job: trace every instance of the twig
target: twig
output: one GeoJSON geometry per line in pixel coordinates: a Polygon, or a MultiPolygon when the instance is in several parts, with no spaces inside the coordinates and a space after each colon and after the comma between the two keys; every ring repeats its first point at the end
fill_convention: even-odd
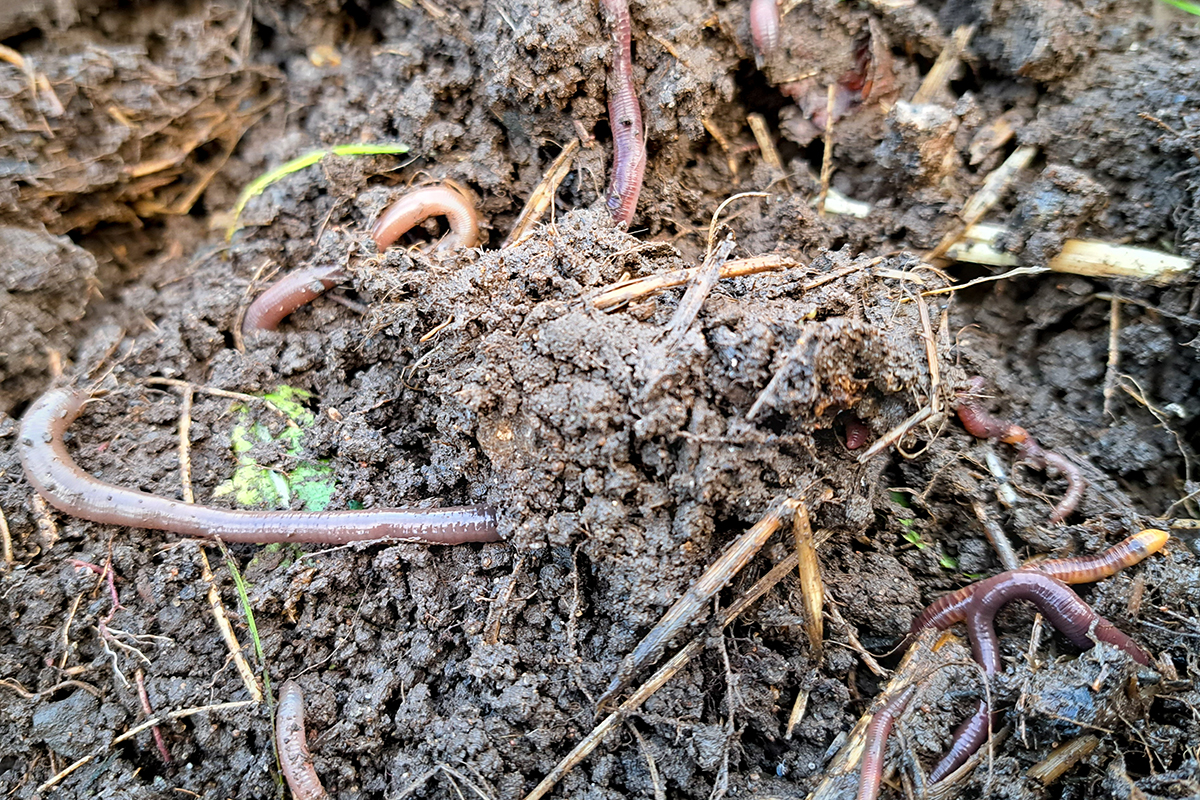
{"type": "Polygon", "coordinates": [[[243,700],[203,706],[187,708],[159,715],[140,724],[113,739],[110,746],[118,744],[129,739],[146,730],[162,724],[168,721],[177,720],[200,713],[241,708],[248,706],[255,705],[257,701],[249,700],[243,700]]]}
{"type": "Polygon", "coordinates": [[[263,397],[206,386],[179,379],[156,377],[149,377],[144,379],[145,384],[156,385],[162,385],[183,388],[191,387],[194,391],[202,393],[250,403],[260,403],[276,413],[291,427],[298,427],[297,423],[289,418],[286,413],[275,405],[269,400],[263,397]]]}
{"type": "Polygon", "coordinates": [[[641,733],[632,722],[626,720],[626,725],[637,741],[643,756],[646,760],[653,787],[654,800],[666,800],[666,794],[663,787],[654,757],[641,733]]]}
{"type": "MultiPolygon", "coordinates": [[[[922,292],[922,296],[931,296],[956,292],[976,285],[1027,275],[1037,275],[1052,271],[1047,267],[1038,267],[1020,267],[1001,274],[985,276],[960,284],[956,284],[922,292]]],[[[954,258],[949,253],[947,258],[954,258]]],[[[971,259],[958,259],[968,261],[971,259]]]]}
{"type": "Polygon", "coordinates": [[[0,508],[0,557],[3,561],[3,565],[2,569],[6,571],[11,568],[14,562],[14,556],[9,526],[3,508],[0,508]]]}
{"type": "MultiPolygon", "coordinates": [[[[686,284],[693,280],[703,267],[693,267],[643,277],[621,282],[605,289],[590,301],[595,308],[608,311],[614,310],[631,301],[686,284]]],[[[723,279],[746,276],[792,268],[800,264],[783,256],[765,255],[728,261],[720,267],[719,278],[723,279]]]]}
{"type": "Polygon", "coordinates": [[[702,265],[694,276],[668,326],[665,348],[669,353],[678,345],[692,325],[720,276],[720,269],[736,246],[733,236],[729,236],[714,249],[710,250],[702,265]]]}
{"type": "MultiPolygon", "coordinates": [[[[207,600],[221,635],[248,692],[255,702],[262,702],[263,696],[253,672],[242,652],[242,648],[230,623],[213,575],[203,544],[197,543],[197,553],[201,569],[201,577],[208,585],[207,600]]],[[[188,382],[181,381],[174,384],[183,390],[179,423],[179,438],[178,449],[180,464],[181,493],[185,503],[194,503],[190,455],[190,431],[194,393],[198,387],[188,382]]]]}
{"type": "Polygon", "coordinates": [[[501,245],[501,250],[519,243],[530,236],[533,226],[538,223],[553,200],[561,183],[570,172],[575,152],[581,145],[578,138],[571,140],[562,150],[546,172],[530,196],[508,235],[501,245]]]}
{"type": "Polygon", "coordinates": [[[598,706],[601,710],[628,684],[641,668],[655,661],[664,651],[671,640],[702,613],[709,600],[744,568],[781,524],[786,514],[798,507],[801,501],[793,498],[786,498],[769,511],[755,524],[730,545],[703,573],[624,660],[598,701],[598,706]]]}
{"type": "Polygon", "coordinates": [[[1120,302],[1115,296],[1110,299],[1110,327],[1108,345],[1108,353],[1103,392],[1103,414],[1115,420],[1115,416],[1112,410],[1112,404],[1117,386],[1117,371],[1119,367],[1120,302]]]}
{"type": "MultiPolygon", "coordinates": [[[[1113,244],[1092,240],[1069,239],[1064,242],[1062,251],[1048,261],[1044,268],[1033,267],[1028,269],[1048,269],[1053,271],[1099,278],[1128,278],[1163,285],[1186,279],[1192,268],[1192,263],[1184,258],[1143,248],[1113,244]]],[[[974,224],[961,235],[961,240],[951,246],[943,255],[947,259],[992,266],[1013,267],[1019,263],[1015,255],[997,250],[991,243],[1007,232],[1002,226],[988,224],[974,224]]]]}
{"type": "Polygon", "coordinates": [[[854,628],[844,619],[836,603],[830,602],[828,606],[828,612],[832,620],[842,627],[851,649],[855,651],[866,665],[877,677],[886,678],[891,674],[886,668],[882,667],[871,653],[863,646],[858,638],[854,628]]]}
{"type": "Polygon", "coordinates": [[[931,413],[936,414],[940,413],[942,409],[941,384],[937,346],[937,342],[934,336],[927,304],[924,298],[918,294],[915,298],[919,313],[922,328],[921,337],[925,346],[928,367],[931,379],[930,390],[930,399],[931,413]]]}
{"type": "MultiPolygon", "coordinates": [[[[540,800],[573,768],[587,757],[613,729],[619,726],[693,658],[702,651],[710,634],[706,632],[696,637],[685,646],[612,713],[599,723],[523,800],[540,800]]],[[[798,563],[796,554],[792,553],[756,583],[747,594],[739,598],[716,619],[710,629],[720,632],[795,568],[798,563]]]]}
{"type": "Polygon", "coordinates": [[[1004,571],[1018,570],[1021,566],[1021,561],[1003,529],[999,524],[989,513],[984,503],[978,499],[972,498],[971,502],[974,513],[983,526],[986,536],[996,552],[1004,571]]]}
{"type": "Polygon", "coordinates": [[[523,556],[517,559],[507,584],[501,592],[499,597],[489,610],[490,619],[487,633],[484,639],[486,644],[493,645],[498,642],[501,623],[508,605],[514,592],[525,560],[523,556]]]}
{"type": "Polygon", "coordinates": [[[966,229],[978,222],[1001,198],[1020,172],[1030,164],[1037,153],[1037,148],[1032,146],[1023,146],[1018,148],[997,168],[986,177],[980,189],[967,201],[959,215],[959,222],[943,238],[936,247],[924,256],[924,260],[930,261],[942,257],[963,235],[966,229]]]}
{"type": "Polygon", "coordinates": [[[743,192],[734,195],[723,201],[716,209],[711,218],[708,230],[706,250],[706,262],[713,249],[716,234],[718,221],[721,214],[727,206],[739,199],[751,197],[770,197],[769,193],[763,192],[743,192]]]}
{"type": "Polygon", "coordinates": [[[728,139],[712,121],[710,118],[702,120],[705,128],[709,133],[718,143],[725,155],[727,166],[734,180],[735,187],[740,181],[739,172],[737,162],[733,155],[731,144],[728,139]]]}
{"type": "Polygon", "coordinates": [[[833,139],[834,111],[836,92],[836,84],[830,84],[827,88],[826,122],[824,134],[824,148],[817,205],[818,214],[823,218],[826,214],[826,203],[829,192],[833,161],[833,139]]]}
{"type": "Polygon", "coordinates": [[[864,452],[857,459],[859,463],[864,463],[902,438],[914,427],[932,416],[933,412],[932,406],[924,406],[899,425],[878,439],[864,452]]]}
{"type": "Polygon", "coordinates": [[[793,534],[798,560],[798,569],[805,620],[805,627],[813,657],[819,662],[823,646],[823,608],[825,591],[807,507],[803,502],[799,502],[796,507],[793,522],[793,534]]]}
{"type": "MultiPolygon", "coordinates": [[[[761,114],[753,113],[747,115],[747,120],[765,163],[773,169],[780,173],[786,173],[781,157],[769,130],[765,117],[761,114]]],[[[785,176],[782,182],[788,192],[793,191],[785,176]]]]}
{"type": "Polygon", "coordinates": [[[797,695],[790,713],[784,738],[789,741],[792,739],[793,733],[796,727],[803,719],[810,696],[810,690],[802,688],[798,690],[797,695]]]}
{"type": "Polygon", "coordinates": [[[961,55],[975,32],[976,26],[972,24],[959,26],[955,31],[948,44],[939,54],[934,64],[911,99],[913,105],[930,103],[946,89],[960,60],[961,55]]]}
{"type": "Polygon", "coordinates": [[[39,794],[53,787],[67,777],[72,773],[92,760],[94,756],[88,755],[78,760],[59,772],[36,789],[37,793],[39,794]]]}

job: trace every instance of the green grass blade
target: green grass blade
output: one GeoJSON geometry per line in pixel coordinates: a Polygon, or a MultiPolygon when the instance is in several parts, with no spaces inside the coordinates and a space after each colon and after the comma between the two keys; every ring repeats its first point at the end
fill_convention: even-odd
{"type": "Polygon", "coordinates": [[[383,143],[340,144],[331,148],[311,151],[270,170],[252,181],[243,189],[232,212],[233,218],[226,232],[226,239],[230,240],[239,227],[239,223],[242,212],[250,200],[259,195],[274,183],[291,174],[318,163],[330,155],[357,157],[380,155],[396,155],[408,153],[409,149],[406,145],[383,143]]]}

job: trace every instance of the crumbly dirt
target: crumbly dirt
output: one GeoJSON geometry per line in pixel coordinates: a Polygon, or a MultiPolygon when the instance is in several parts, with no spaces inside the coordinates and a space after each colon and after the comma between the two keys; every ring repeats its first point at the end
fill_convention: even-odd
{"type": "MultiPolygon", "coordinates": [[[[732,540],[788,495],[808,499],[828,597],[846,622],[826,619],[824,652],[809,650],[798,577],[788,576],[720,636],[691,626],[674,643],[705,635],[706,648],[556,786],[551,797],[805,797],[881,684],[859,648],[892,669],[912,617],[940,594],[1001,569],[970,502],[982,503],[1024,556],[1098,552],[1158,518],[1198,518],[1195,452],[1200,414],[1200,294],[1192,277],[1169,286],[1050,273],[983,282],[950,294],[919,294],[994,273],[977,266],[923,267],[918,254],[943,238],[967,198],[1019,143],[1038,146],[1039,157],[988,219],[1011,229],[1003,244],[1025,265],[1042,265],[1072,236],[1131,243],[1200,259],[1200,33],[1193,19],[1144,2],[803,3],[783,16],[782,50],[757,69],[745,3],[634,3],[635,70],[649,141],[646,183],[631,231],[615,229],[602,205],[612,147],[605,106],[608,29],[592,4],[307,3],[21,3],[0,13],[0,34],[25,64],[0,63],[0,499],[14,551],[0,578],[0,790],[11,797],[281,797],[268,704],[210,709],[162,725],[169,764],[148,732],[114,741],[147,718],[134,684],[139,670],[156,713],[248,700],[249,695],[209,608],[215,586],[257,680],[297,678],[306,695],[310,750],[326,788],[336,797],[524,797],[593,727],[597,698],[624,657],[732,540]],[[85,469],[109,482],[180,499],[180,385],[191,382],[190,483],[199,502],[233,503],[214,492],[234,474],[237,433],[253,419],[264,432],[249,457],[280,474],[314,461],[330,469],[331,508],[490,503],[498,508],[503,543],[434,548],[404,544],[203,548],[166,533],[96,525],[39,507],[15,457],[16,419],[54,381],[90,386],[100,395],[71,428],[68,447],[85,469]],[[1011,446],[977,442],[942,412],[863,464],[843,443],[851,413],[878,438],[933,401],[943,411],[969,375],[986,376],[990,406],[1078,464],[1091,485],[1065,526],[1045,522],[1065,481],[1015,463],[1011,446]],[[381,255],[367,235],[372,219],[410,183],[452,177],[479,196],[482,248],[439,257],[422,251],[441,223],[430,223],[381,255]],[[677,327],[684,289],[671,289],[604,313],[590,300],[620,280],[700,265],[715,208],[735,192],[770,191],[728,206],[711,244],[733,237],[736,258],[775,253],[798,266],[717,283],[692,322],[677,327]],[[868,219],[819,215],[813,207],[822,152],[806,99],[793,104],[788,83],[809,79],[819,89],[860,67],[864,52],[875,75],[891,59],[890,86],[835,123],[833,188],[873,206],[868,219]],[[272,275],[339,264],[353,277],[267,334],[238,336],[239,313],[272,275]],[[319,146],[382,141],[407,143],[411,156],[331,157],[275,183],[248,204],[231,241],[223,238],[239,190],[263,172],[319,146]],[[498,248],[562,145],[583,132],[584,142],[544,224],[516,247],[498,248]],[[208,390],[260,395],[282,384],[312,392],[299,452],[283,444],[284,416],[208,390]],[[959,25],[977,26],[964,66],[931,105],[905,104],[959,25]],[[745,119],[759,112],[778,142],[786,177],[763,162],[745,119]],[[1005,468],[1016,500],[1002,502],[990,459],[1005,468]],[[797,695],[808,697],[803,719],[785,736],[797,695]],[[1110,349],[1111,297],[1119,297],[1116,349],[1110,349]],[[241,574],[253,624],[240,601],[230,565],[241,574]],[[113,567],[113,586],[86,565],[113,567]]],[[[993,687],[1012,732],[959,788],[964,796],[1180,797],[1197,795],[1200,566],[1185,529],[1163,553],[1080,594],[1163,661],[1140,671],[1110,651],[1080,654],[1047,632],[1030,658],[1028,608],[1000,615],[1006,675],[993,687]],[[1049,788],[1024,774],[1060,744],[1100,728],[1105,741],[1049,788]]],[[[896,737],[928,770],[979,693],[977,672],[959,663],[930,675],[896,737]]],[[[715,601],[726,607],[793,548],[789,522],[715,601]]]]}

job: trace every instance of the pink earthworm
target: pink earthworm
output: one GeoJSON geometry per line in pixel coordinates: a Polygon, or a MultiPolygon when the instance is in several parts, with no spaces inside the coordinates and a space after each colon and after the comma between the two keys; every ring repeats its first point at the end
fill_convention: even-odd
{"type": "Polygon", "coordinates": [[[757,53],[757,60],[760,67],[767,56],[779,46],[780,40],[780,11],[778,5],[778,0],[751,0],[749,14],[751,34],[757,53]]]}
{"type": "Polygon", "coordinates": [[[406,193],[384,210],[374,225],[371,233],[380,251],[384,250],[416,225],[433,216],[446,216],[452,232],[439,244],[438,250],[475,247],[479,242],[478,219],[470,192],[456,182],[447,180],[440,184],[425,186],[406,193]]]}
{"type": "Polygon", "coordinates": [[[281,686],[275,724],[276,746],[283,775],[295,800],[324,800],[328,797],[315,770],[307,745],[304,718],[304,704],[302,691],[296,681],[288,680],[281,686]]]}
{"type": "Polygon", "coordinates": [[[281,320],[302,306],[310,302],[338,283],[346,279],[347,275],[338,267],[310,267],[289,273],[274,282],[250,304],[244,316],[242,330],[247,335],[254,331],[275,331],[281,320]]]}
{"type": "Polygon", "coordinates": [[[641,110],[633,80],[631,48],[631,20],[627,0],[600,0],[607,14],[614,47],[608,85],[608,109],[614,144],[614,154],[612,174],[606,204],[616,223],[628,223],[632,220],[643,183],[647,157],[641,110]]]}
{"type": "Polygon", "coordinates": [[[880,790],[887,740],[896,719],[904,710],[915,693],[916,687],[910,685],[901,691],[873,716],[865,735],[857,800],[877,800],[880,790]]]}
{"type": "Polygon", "coordinates": [[[49,390],[31,405],[21,420],[17,448],[27,480],[49,504],[70,515],[100,523],[167,531],[187,536],[243,543],[300,542],[332,544],[368,541],[403,541],[442,545],[499,540],[495,507],[484,505],[424,510],[378,509],[311,512],[234,510],[187,503],[102,482],[85,473],[71,458],[62,436],[81,411],[88,397],[84,392],[67,388],[49,390]]]}
{"type": "Polygon", "coordinates": [[[985,384],[982,378],[976,376],[970,380],[968,389],[958,394],[956,411],[965,429],[977,438],[996,439],[1016,446],[1019,457],[1041,470],[1051,465],[1062,474],[1067,483],[1067,491],[1054,508],[1049,518],[1052,523],[1062,522],[1075,511],[1087,487],[1087,482],[1079,468],[1061,454],[1044,448],[1026,429],[990,414],[983,407],[978,397],[985,384]]]}

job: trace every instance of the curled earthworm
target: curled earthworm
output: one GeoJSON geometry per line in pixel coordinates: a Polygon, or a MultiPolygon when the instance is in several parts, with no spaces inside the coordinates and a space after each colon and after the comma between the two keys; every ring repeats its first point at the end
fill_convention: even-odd
{"type": "Polygon", "coordinates": [[[32,404],[21,420],[17,447],[27,480],[47,502],[66,514],[100,523],[167,531],[183,535],[244,543],[301,542],[332,544],[366,541],[393,540],[445,545],[499,540],[495,508],[485,505],[424,510],[382,509],[311,512],[233,510],[186,503],[102,482],[85,473],[69,456],[62,435],[81,411],[88,395],[75,389],[61,388],[48,391],[32,404]]]}
{"type": "Polygon", "coordinates": [[[340,268],[327,266],[302,269],[285,275],[274,282],[250,304],[244,316],[242,328],[244,335],[255,331],[274,331],[284,318],[348,277],[340,268]]]}
{"type": "MultiPolygon", "coordinates": [[[[995,616],[1002,607],[1017,599],[1032,602],[1049,622],[1079,648],[1086,650],[1092,648],[1095,640],[1107,643],[1124,651],[1140,664],[1150,665],[1150,655],[1106,619],[1098,615],[1062,581],[1031,568],[1002,573],[979,584],[974,592],[966,620],[974,657],[990,679],[1000,670],[999,642],[994,625],[995,616]]],[[[989,712],[985,701],[980,701],[971,717],[956,731],[951,748],[930,774],[930,782],[935,783],[954,771],[981,747],[987,736],[989,712]]],[[[997,717],[993,714],[991,720],[993,727],[997,717]]]]}
{"type": "Polygon", "coordinates": [[[751,34],[758,55],[757,60],[760,67],[764,59],[780,44],[780,14],[777,0],[751,0],[749,14],[751,34]]]}
{"type": "Polygon", "coordinates": [[[439,244],[438,250],[473,247],[479,242],[478,219],[470,193],[462,186],[452,181],[446,181],[441,184],[426,186],[406,193],[385,209],[372,228],[371,234],[380,250],[384,250],[416,225],[433,216],[446,216],[452,232],[439,244]]]}
{"type": "Polygon", "coordinates": [[[848,450],[855,450],[860,448],[866,443],[870,436],[871,431],[857,416],[851,413],[845,418],[845,444],[848,450]]]}
{"type": "Polygon", "coordinates": [[[296,681],[288,680],[281,686],[275,724],[276,746],[284,777],[295,800],[323,800],[328,797],[315,770],[307,745],[304,721],[304,704],[302,691],[296,681]]]}
{"type": "Polygon", "coordinates": [[[646,163],[646,150],[641,110],[633,81],[631,54],[631,20],[627,0],[601,0],[601,4],[607,13],[614,47],[608,87],[609,93],[608,108],[614,143],[614,161],[610,185],[607,197],[607,207],[616,222],[628,224],[632,219],[643,182],[646,163]]]}
{"type": "Polygon", "coordinates": [[[979,398],[985,384],[981,377],[975,377],[969,380],[968,390],[958,393],[956,411],[965,429],[977,438],[996,439],[1016,446],[1019,457],[1039,469],[1054,467],[1062,474],[1068,485],[1067,491],[1052,511],[1049,520],[1054,523],[1062,522],[1075,511],[1088,485],[1079,468],[1059,453],[1043,448],[1037,440],[1022,427],[992,415],[983,408],[979,398]]]}
{"type": "MultiPolygon", "coordinates": [[[[1147,529],[1129,537],[1099,554],[1048,560],[1026,564],[1021,568],[1050,576],[1067,584],[1078,584],[1095,582],[1140,562],[1150,555],[1161,550],[1169,539],[1168,532],[1157,529],[1147,529]]],[[[943,630],[966,619],[968,607],[980,583],[974,583],[943,596],[926,608],[914,621],[910,630],[910,637],[927,627],[943,630]]]]}
{"type": "Polygon", "coordinates": [[[886,745],[887,741],[896,718],[902,713],[915,693],[916,687],[909,685],[874,715],[866,731],[861,764],[860,782],[857,800],[875,800],[879,796],[886,745]]]}

